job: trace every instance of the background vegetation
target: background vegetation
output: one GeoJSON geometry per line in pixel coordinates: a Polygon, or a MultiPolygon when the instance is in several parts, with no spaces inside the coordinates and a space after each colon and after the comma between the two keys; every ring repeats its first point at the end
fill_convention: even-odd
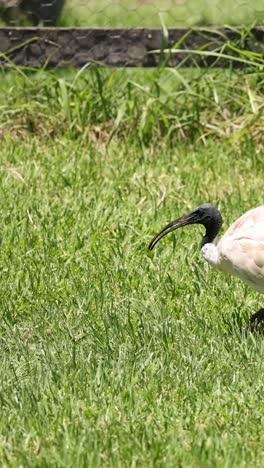
{"type": "Polygon", "coordinates": [[[0,259],[1,316],[0,333],[2,356],[0,367],[0,456],[3,466],[253,466],[261,466],[264,454],[264,414],[263,395],[264,345],[262,333],[251,335],[246,329],[250,314],[263,305],[261,296],[236,280],[211,270],[200,257],[199,248],[202,229],[190,227],[169,236],[152,252],[148,252],[148,244],[154,234],[167,222],[207,201],[217,204],[222,211],[225,228],[247,209],[263,203],[263,103],[264,77],[260,64],[253,64],[244,70],[199,69],[113,70],[89,67],[79,71],[31,71],[13,68],[1,72],[0,93],[1,254],[0,259]]]}
{"type": "Polygon", "coordinates": [[[112,26],[131,26],[136,27],[143,26],[160,26],[160,18],[162,17],[166,25],[169,26],[216,25],[220,25],[227,24],[231,25],[250,24],[256,23],[263,24],[264,13],[264,9],[262,0],[245,1],[241,0],[235,0],[231,2],[228,0],[124,0],[118,0],[114,2],[110,0],[91,0],[88,4],[82,0],[67,0],[62,21],[66,24],[72,25],[73,20],[80,25],[85,26],[103,26],[107,27],[112,26]]]}

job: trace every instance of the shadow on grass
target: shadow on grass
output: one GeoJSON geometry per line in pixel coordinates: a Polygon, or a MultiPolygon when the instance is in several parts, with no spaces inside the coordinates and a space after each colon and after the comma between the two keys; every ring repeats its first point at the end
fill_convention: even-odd
{"type": "Polygon", "coordinates": [[[225,329],[226,334],[231,335],[239,335],[244,338],[250,335],[259,336],[259,335],[264,336],[264,321],[257,326],[253,331],[252,326],[250,319],[253,313],[247,314],[246,310],[242,310],[239,306],[232,311],[230,315],[222,317],[223,328],[225,329]]]}

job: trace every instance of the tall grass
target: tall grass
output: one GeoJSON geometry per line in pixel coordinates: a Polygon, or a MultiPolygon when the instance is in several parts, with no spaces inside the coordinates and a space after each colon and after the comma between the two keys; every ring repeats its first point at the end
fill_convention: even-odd
{"type": "Polygon", "coordinates": [[[34,75],[2,74],[2,92],[5,97],[1,106],[0,127],[2,133],[11,131],[22,135],[27,132],[43,134],[43,136],[56,135],[66,132],[73,138],[96,141],[108,145],[114,135],[127,141],[136,141],[142,145],[155,141],[171,145],[180,140],[201,140],[206,144],[207,137],[212,136],[220,140],[237,140],[250,135],[260,142],[262,138],[263,112],[263,74],[259,72],[245,71],[213,70],[209,73],[205,70],[170,69],[142,70],[110,70],[92,67],[88,70],[82,70],[77,73],[72,72],[64,73],[41,71],[34,75]]]}

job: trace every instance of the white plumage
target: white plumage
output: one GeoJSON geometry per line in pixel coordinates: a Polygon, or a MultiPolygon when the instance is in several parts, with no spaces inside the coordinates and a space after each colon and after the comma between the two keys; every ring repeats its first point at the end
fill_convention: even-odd
{"type": "MultiPolygon", "coordinates": [[[[157,242],[165,235],[174,230],[189,224],[203,224],[206,229],[206,233],[202,241],[201,250],[202,254],[206,261],[214,267],[224,272],[240,277],[242,280],[261,293],[264,293],[264,205],[251,209],[235,221],[227,230],[220,240],[216,238],[222,224],[222,218],[220,213],[217,208],[210,204],[203,204],[190,213],[181,217],[170,223],[155,236],[151,242],[149,248],[153,249],[157,242]]],[[[261,309],[251,317],[252,328],[255,329],[258,323],[264,319],[264,309],[261,309]]]]}
{"type": "Polygon", "coordinates": [[[247,212],[232,224],[223,236],[218,242],[205,244],[202,248],[202,253],[205,259],[213,266],[224,272],[239,276],[241,279],[260,292],[264,294],[264,206],[260,206],[247,212]]]}

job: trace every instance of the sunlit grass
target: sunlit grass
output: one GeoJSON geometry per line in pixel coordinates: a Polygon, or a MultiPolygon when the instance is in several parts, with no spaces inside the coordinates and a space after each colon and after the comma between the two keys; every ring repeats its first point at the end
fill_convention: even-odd
{"type": "Polygon", "coordinates": [[[187,69],[116,70],[99,69],[92,67],[78,72],[64,71],[55,73],[39,71],[35,74],[26,74],[22,71],[8,74],[2,73],[0,94],[1,99],[0,131],[2,135],[9,132],[20,135],[30,133],[50,137],[67,132],[71,138],[94,142],[104,149],[109,145],[113,137],[123,138],[130,144],[143,147],[154,139],[164,145],[173,145],[179,141],[202,141],[205,145],[208,137],[212,136],[220,141],[227,141],[237,144],[247,136],[262,144],[263,112],[263,76],[261,72],[249,70],[237,71],[217,69],[212,71],[187,69]]]}
{"type": "MultiPolygon", "coordinates": [[[[66,0],[64,9],[59,24],[66,26],[112,27],[160,27],[163,21],[169,27],[207,25],[220,25],[263,24],[264,13],[264,9],[262,0],[245,1],[241,0],[235,0],[231,2],[227,0],[166,0],[162,1],[152,0],[143,1],[137,0],[101,0],[85,2],[84,0],[66,0]]],[[[25,24],[25,19],[23,15],[17,21],[25,24]]],[[[11,19],[14,23],[15,18],[11,19]]]]}
{"type": "Polygon", "coordinates": [[[200,257],[199,250],[202,229],[190,227],[169,236],[151,254],[147,248],[152,235],[167,222],[203,202],[209,201],[220,206],[224,219],[224,228],[250,207],[263,204],[263,78],[260,72],[221,70],[207,72],[200,70],[88,70],[81,72],[45,72],[23,74],[23,70],[2,74],[0,100],[1,258],[1,365],[0,457],[5,465],[60,466],[261,466],[263,458],[263,336],[246,334],[245,329],[250,315],[262,305],[261,297],[238,281],[211,270],[200,257]]]}
{"type": "MultiPolygon", "coordinates": [[[[210,269],[198,252],[203,229],[194,226],[170,235],[150,253],[147,246],[154,234],[166,223],[203,202],[216,203],[225,219],[223,229],[249,208],[263,203],[263,72],[253,64],[242,71],[189,69],[117,70],[89,67],[79,71],[32,71],[15,68],[0,75],[0,198],[1,254],[0,258],[1,322],[0,458],[3,466],[108,466],[207,467],[262,466],[264,454],[263,422],[264,418],[263,393],[264,347],[262,333],[254,335],[245,332],[249,317],[263,304],[262,297],[239,282],[210,269]]],[[[96,26],[160,26],[160,18],[153,2],[128,3],[109,8],[104,2],[79,3],[71,1],[66,8],[60,24],[96,26]]],[[[155,2],[163,10],[164,22],[169,26],[184,24],[252,24],[263,2],[221,2],[177,2],[172,15],[165,12],[174,2],[155,2]]]]}
{"type": "Polygon", "coordinates": [[[260,0],[255,0],[251,2],[245,2],[241,0],[236,0],[233,2],[226,0],[216,0],[212,1],[206,0],[165,0],[161,2],[156,0],[141,1],[131,0],[133,1],[124,0],[112,2],[108,0],[92,1],[88,3],[81,0],[69,0],[66,4],[64,11],[62,22],[69,25],[74,21],[79,25],[86,26],[120,27],[124,26],[139,27],[149,27],[151,26],[160,27],[163,20],[167,26],[217,25],[230,24],[234,25],[245,24],[251,25],[253,23],[262,24],[264,16],[263,2],[260,0]]]}

